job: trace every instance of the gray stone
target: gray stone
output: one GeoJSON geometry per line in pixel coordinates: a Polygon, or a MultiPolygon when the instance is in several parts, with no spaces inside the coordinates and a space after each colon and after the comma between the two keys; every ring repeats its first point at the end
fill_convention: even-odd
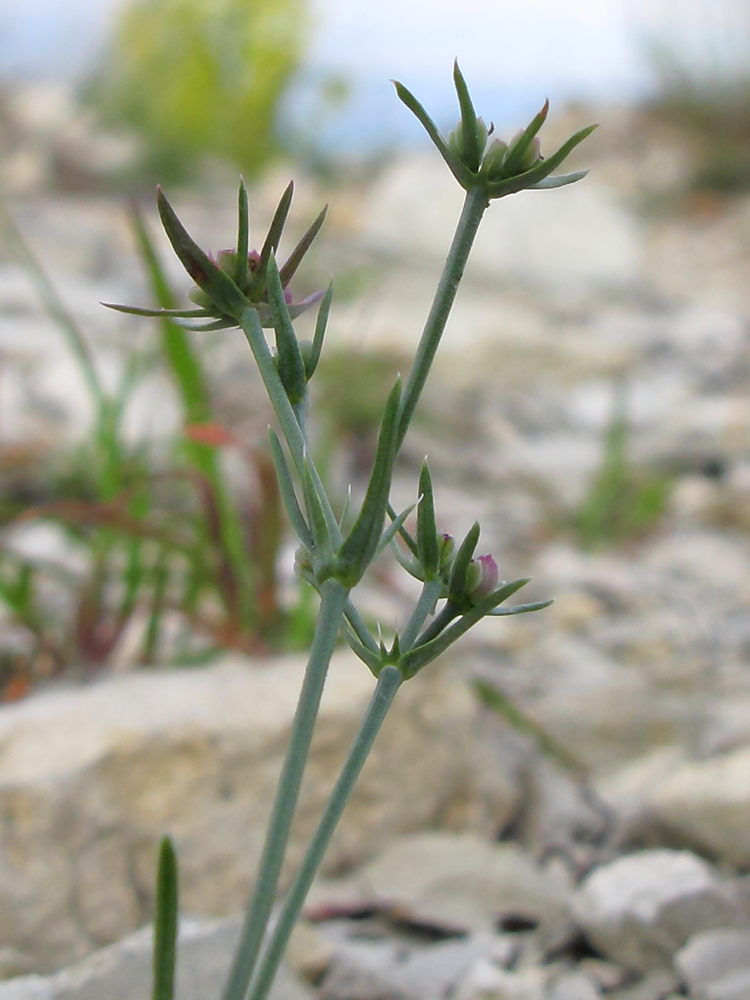
{"type": "Polygon", "coordinates": [[[545,1000],[547,983],[550,977],[548,970],[534,967],[515,972],[507,971],[498,967],[488,960],[480,960],[472,968],[454,995],[456,1000],[545,1000]]]}
{"type": "MultiPolygon", "coordinates": [[[[101,1000],[106,997],[118,1000],[141,1000],[151,994],[152,932],[149,926],[51,976],[25,976],[0,983],[0,1000],[101,1000]]],[[[183,920],[180,931],[176,977],[176,1000],[203,1000],[219,996],[225,983],[241,924],[239,917],[221,921],[183,920]]],[[[271,1000],[310,1000],[311,994],[286,966],[282,966],[270,995],[271,1000]]]]}
{"type": "Polygon", "coordinates": [[[473,964],[483,958],[492,959],[495,946],[494,935],[480,934],[464,939],[443,941],[432,944],[416,944],[405,936],[396,935],[388,939],[365,941],[353,925],[350,940],[339,944],[320,989],[321,1000],[367,1000],[385,997],[400,997],[427,1000],[451,995],[473,964]]]}
{"type": "Polygon", "coordinates": [[[592,942],[609,957],[632,969],[643,972],[671,965],[673,955],[692,935],[701,931],[740,923],[747,918],[731,884],[722,881],[709,864],[692,853],[659,849],[623,857],[593,871],[582,884],[575,897],[574,910],[579,922],[592,942]]]}
{"type": "MultiPolygon", "coordinates": [[[[158,839],[168,832],[175,840],[180,863],[183,908],[218,917],[243,909],[249,893],[304,671],[304,659],[295,656],[256,664],[232,656],[207,669],[152,671],[107,677],[83,689],[52,690],[0,710],[0,806],[4,819],[0,834],[0,939],[48,971],[121,937],[149,919],[158,839]]],[[[477,741],[478,704],[465,682],[439,668],[424,672],[400,692],[326,858],[325,871],[340,871],[364,860],[399,833],[440,824],[493,834],[515,808],[515,784],[490,757],[490,748],[477,741]]],[[[366,669],[344,650],[333,661],[283,875],[284,884],[299,861],[369,699],[374,682],[366,669]]]]}
{"type": "Polygon", "coordinates": [[[675,966],[689,987],[692,1000],[746,1000],[750,993],[750,929],[718,929],[696,934],[675,957],[675,966]]]}
{"type": "Polygon", "coordinates": [[[678,978],[671,969],[657,969],[649,973],[635,985],[623,990],[618,990],[609,995],[609,1000],[663,1000],[679,986],[678,978]]]}
{"type": "Polygon", "coordinates": [[[748,867],[750,861],[750,747],[744,747],[708,760],[688,762],[677,768],[651,789],[649,800],[654,817],[683,841],[739,867],[748,867]]]}
{"type": "MultiPolygon", "coordinates": [[[[537,866],[529,853],[516,845],[490,842],[474,835],[432,832],[407,836],[394,841],[346,883],[344,888],[350,904],[374,904],[420,922],[461,932],[492,930],[503,916],[522,917],[560,931],[570,924],[568,909],[571,893],[571,884],[557,865],[547,871],[537,866]]],[[[334,902],[339,891],[335,884],[314,887],[312,899],[314,905],[325,905],[327,899],[334,902]]]]}
{"type": "Polygon", "coordinates": [[[548,991],[546,1000],[598,1000],[602,995],[601,991],[589,976],[579,971],[571,971],[564,973],[555,980],[548,991]]]}

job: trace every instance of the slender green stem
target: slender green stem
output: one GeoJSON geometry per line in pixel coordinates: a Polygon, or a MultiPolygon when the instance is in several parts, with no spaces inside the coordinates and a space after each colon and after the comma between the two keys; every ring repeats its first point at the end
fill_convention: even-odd
{"type": "Polygon", "coordinates": [[[420,597],[400,637],[400,646],[401,652],[406,652],[412,647],[426,619],[442,592],[443,584],[439,578],[426,582],[423,586],[420,597]]]}
{"type": "Polygon", "coordinates": [[[348,590],[336,580],[329,579],[322,586],[319,614],[307,668],[294,721],[290,742],[280,780],[258,871],[258,877],[223,996],[224,1000],[242,1000],[251,977],[276,893],[286,847],[326,676],[343,611],[348,599],[348,590]]]}
{"type": "Polygon", "coordinates": [[[442,609],[425,630],[418,638],[418,644],[421,646],[435,638],[459,615],[458,610],[447,600],[442,609]]]}
{"type": "Polygon", "coordinates": [[[480,187],[473,187],[467,193],[463,208],[430,311],[417,350],[410,374],[402,398],[398,439],[398,448],[402,444],[426,381],[454,302],[459,284],[462,278],[467,260],[484,212],[489,203],[485,192],[480,187]]]}
{"type": "Polygon", "coordinates": [[[380,673],[376,687],[357,736],[328,802],[301,866],[290,888],[252,984],[247,1000],[265,1000],[270,989],[290,936],[334,831],[349,799],[359,775],[402,680],[399,670],[393,666],[386,666],[380,673]]]}
{"type": "Polygon", "coordinates": [[[240,325],[249,343],[282,431],[289,447],[294,464],[301,477],[304,473],[305,458],[323,510],[334,547],[338,548],[343,540],[339,526],[317,470],[308,451],[304,434],[294,410],[288,398],[264,335],[257,310],[249,307],[243,313],[240,320],[240,325]]]}

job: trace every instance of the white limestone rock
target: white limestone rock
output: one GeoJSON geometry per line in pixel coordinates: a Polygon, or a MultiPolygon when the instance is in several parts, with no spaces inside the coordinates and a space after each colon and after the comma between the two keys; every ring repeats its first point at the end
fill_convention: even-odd
{"type": "MultiPolygon", "coordinates": [[[[250,891],[304,671],[304,659],[295,656],[257,664],[232,656],[207,669],[151,671],[107,677],[85,688],[52,690],[0,711],[0,941],[32,957],[41,972],[56,968],[120,938],[149,919],[158,841],[167,832],[174,838],[180,862],[183,909],[217,917],[242,910],[250,891]]],[[[439,668],[425,671],[400,692],[327,856],[325,871],[340,871],[365,860],[397,834],[441,824],[493,835],[514,809],[516,787],[477,734],[478,706],[466,683],[439,668]]],[[[365,668],[344,650],[333,660],[283,876],[285,882],[299,861],[358,726],[375,682],[365,668]]]]}
{"type": "MultiPolygon", "coordinates": [[[[152,929],[147,927],[130,935],[123,940],[91,955],[79,962],[48,977],[36,975],[24,976],[0,983],[0,1000],[130,1000],[142,1000],[151,994],[152,929]]],[[[177,1000],[201,1000],[219,996],[225,983],[241,924],[239,917],[221,921],[183,920],[180,929],[175,989],[177,1000]]],[[[311,1000],[312,994],[286,966],[281,966],[269,1000],[311,1000]]]]}
{"type": "Polygon", "coordinates": [[[675,966],[689,987],[691,1000],[746,1000],[750,993],[750,929],[719,929],[704,932],[694,936],[675,958],[675,966]]]}
{"type": "Polygon", "coordinates": [[[593,871],[583,882],[574,899],[574,911],[581,926],[594,944],[609,957],[631,969],[643,972],[671,965],[673,955],[693,934],[714,928],[736,925],[748,919],[733,885],[722,881],[709,863],[689,852],[658,849],[622,857],[593,871]]]}

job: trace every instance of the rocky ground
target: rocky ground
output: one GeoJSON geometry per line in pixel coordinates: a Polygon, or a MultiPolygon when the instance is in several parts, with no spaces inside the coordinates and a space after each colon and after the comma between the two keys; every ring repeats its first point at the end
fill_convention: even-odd
{"type": "MultiPolygon", "coordinates": [[[[686,199],[678,194],[687,171],[683,149],[626,112],[612,111],[592,144],[593,174],[573,189],[510,198],[490,210],[395,486],[397,506],[414,502],[418,464],[429,453],[442,526],[459,535],[477,518],[505,577],[533,575],[533,597],[556,596],[555,606],[540,615],[482,623],[446,664],[458,701],[424,689],[424,719],[411,734],[418,709],[404,707],[404,738],[374,771],[359,817],[311,899],[278,994],[328,1000],[675,1000],[746,1000],[750,987],[750,554],[750,199],[686,199]],[[664,510],[632,533],[591,550],[580,544],[581,512],[589,505],[617,405],[626,429],[628,468],[639,481],[663,483],[664,510]],[[402,770],[398,754],[431,762],[451,794],[427,793],[407,820],[403,795],[387,792],[382,775],[402,770]],[[477,705],[466,682],[479,679],[503,693],[524,715],[520,729],[477,705]],[[454,767],[437,752],[443,723],[461,750],[454,767]]],[[[260,751],[237,744],[240,726],[184,706],[181,728],[126,712],[113,728],[87,728],[124,697],[117,685],[142,681],[128,675],[103,681],[97,704],[66,725],[69,692],[52,692],[5,710],[0,723],[0,796],[4,803],[0,873],[0,965],[9,977],[0,999],[144,994],[147,940],[142,934],[86,960],[85,953],[122,937],[146,919],[149,903],[146,875],[160,827],[172,824],[186,866],[189,909],[207,918],[233,914],[251,875],[235,864],[241,838],[227,835],[202,869],[212,821],[235,833],[252,817],[253,786],[242,778],[236,807],[217,792],[260,751]],[[192,806],[171,806],[168,791],[120,792],[119,778],[154,748],[192,806]],[[54,716],[59,749],[51,762],[37,749],[54,716]],[[47,978],[40,974],[79,957],[84,964],[47,978]]],[[[393,162],[376,175],[331,192],[302,179],[293,216],[300,229],[330,196],[331,216],[307,287],[338,279],[330,347],[360,355],[407,352],[416,341],[461,201],[441,164],[428,156],[393,162]]],[[[99,308],[99,300],[146,301],[121,202],[105,194],[56,194],[42,160],[20,144],[6,173],[13,215],[88,332],[107,371],[115,375],[128,343],[147,344],[148,329],[99,308]]],[[[0,444],[4,456],[42,454],[76,440],[90,416],[75,367],[22,272],[7,255],[0,260],[0,444]]],[[[265,419],[243,344],[231,336],[206,343],[225,418],[250,431],[265,419]]],[[[185,972],[183,1000],[216,994],[216,956],[230,949],[236,923],[187,925],[184,960],[208,971],[185,972]]],[[[209,193],[175,193],[174,202],[198,239],[216,250],[232,242],[234,194],[223,187],[209,193]]],[[[157,369],[142,384],[129,417],[132,434],[158,439],[175,427],[177,410],[157,369]]],[[[390,628],[412,590],[386,563],[361,599],[390,628]]],[[[253,218],[262,230],[288,177],[280,169],[253,191],[253,218]]],[[[356,478],[359,457],[343,438],[336,475],[356,478]]],[[[354,684],[336,716],[347,721],[364,696],[354,684]]],[[[13,544],[44,549],[55,541],[29,530],[13,544]]],[[[432,785],[422,764],[408,799],[432,785]]],[[[284,730],[286,698],[279,695],[278,731],[284,730]]]]}

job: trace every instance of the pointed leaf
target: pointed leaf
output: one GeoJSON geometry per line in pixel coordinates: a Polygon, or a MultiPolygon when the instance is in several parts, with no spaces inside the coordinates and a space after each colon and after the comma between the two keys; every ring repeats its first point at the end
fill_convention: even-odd
{"type": "Polygon", "coordinates": [[[416,507],[416,504],[412,504],[401,513],[384,531],[377,549],[375,555],[379,555],[394,540],[396,535],[406,520],[416,507]]]}
{"type": "Polygon", "coordinates": [[[304,363],[299,343],[294,330],[285,299],[274,255],[270,255],[267,267],[267,285],[269,301],[276,335],[277,356],[279,373],[287,395],[293,406],[305,399],[307,383],[304,363]]]}
{"type": "Polygon", "coordinates": [[[240,289],[244,289],[247,285],[248,275],[249,230],[249,220],[248,199],[243,177],[241,178],[239,187],[238,200],[238,231],[234,280],[240,289]]]}
{"type": "Polygon", "coordinates": [[[466,600],[465,588],[468,569],[478,542],[480,531],[479,523],[475,522],[462,542],[454,558],[449,579],[449,602],[461,609],[466,600]]]}
{"type": "Polygon", "coordinates": [[[305,233],[285,263],[280,270],[282,286],[286,288],[324,223],[329,208],[326,204],[319,214],[305,233]]]}
{"type": "Polygon", "coordinates": [[[104,302],[99,303],[109,309],[125,313],[140,316],[161,318],[164,317],[176,317],[193,318],[205,317],[210,315],[204,308],[178,309],[156,308],[144,308],[104,302]]]}
{"type": "Polygon", "coordinates": [[[454,83],[460,105],[461,117],[460,123],[463,143],[463,161],[468,168],[474,172],[478,171],[483,150],[480,149],[477,131],[477,118],[465,80],[460,70],[457,59],[455,60],[453,74],[454,83]]]}
{"type": "Polygon", "coordinates": [[[290,181],[282,196],[278,205],[260,253],[260,259],[254,272],[249,291],[249,296],[252,302],[259,301],[265,288],[268,262],[272,253],[276,253],[290,208],[294,190],[294,182],[290,181]]]}
{"type": "Polygon", "coordinates": [[[426,579],[431,579],[436,577],[439,571],[440,555],[436,524],[432,482],[427,459],[425,459],[420,472],[419,487],[420,497],[418,505],[417,522],[417,540],[419,559],[424,570],[426,579]]]}
{"type": "Polygon", "coordinates": [[[574,183],[582,179],[590,172],[589,169],[584,169],[566,174],[549,176],[538,182],[530,187],[531,190],[552,189],[569,185],[574,183]]]}
{"type": "Polygon", "coordinates": [[[177,255],[190,276],[210,297],[219,311],[238,320],[248,303],[245,297],[230,277],[221,270],[217,265],[191,238],[180,221],[160,188],[157,188],[158,209],[164,228],[177,255]]]}
{"type": "Polygon", "coordinates": [[[195,332],[209,332],[236,327],[237,323],[231,320],[221,319],[214,320],[208,323],[202,324],[189,320],[179,318],[175,318],[174,322],[185,329],[195,332]]]}
{"type": "Polygon", "coordinates": [[[471,173],[451,151],[441,136],[435,124],[421,104],[407,88],[395,80],[393,82],[399,98],[421,123],[456,179],[463,188],[467,189],[475,182],[471,173]]]}
{"type": "Polygon", "coordinates": [[[425,582],[421,567],[417,562],[408,559],[402,552],[394,540],[391,545],[392,552],[397,561],[408,574],[421,582],[425,582]]]}
{"type": "Polygon", "coordinates": [[[374,464],[364,500],[358,517],[340,548],[336,573],[339,579],[346,585],[354,586],[358,581],[373,558],[379,543],[387,507],[395,458],[398,429],[398,413],[401,395],[401,381],[399,376],[388,398],[381,426],[374,464]]]}
{"type": "Polygon", "coordinates": [[[333,548],[329,528],[308,459],[306,454],[303,460],[303,465],[301,477],[305,504],[307,512],[307,518],[314,541],[313,554],[327,566],[333,562],[333,548]]]}
{"type": "Polygon", "coordinates": [[[548,600],[521,605],[517,605],[490,612],[489,615],[497,617],[508,616],[527,613],[543,609],[550,606],[555,602],[552,598],[548,600]]]}
{"type": "Polygon", "coordinates": [[[269,439],[281,498],[293,529],[299,540],[308,549],[313,549],[313,537],[303,515],[297,499],[290,470],[281,444],[278,437],[273,429],[269,428],[269,439]]]}
{"type": "Polygon", "coordinates": [[[166,836],[161,843],[159,857],[156,893],[156,903],[154,924],[153,969],[153,981],[152,1000],[173,1000],[178,926],[178,872],[176,855],[170,839],[166,836]]]}
{"type": "Polygon", "coordinates": [[[378,649],[377,645],[375,641],[357,609],[349,597],[344,610],[345,617],[359,639],[367,648],[376,653],[378,649]]]}
{"type": "Polygon", "coordinates": [[[514,145],[509,147],[503,160],[501,172],[503,178],[514,176],[518,171],[525,155],[546,119],[549,111],[549,100],[545,99],[544,105],[522,133],[514,145]]]}
{"type": "Polygon", "coordinates": [[[354,630],[348,621],[344,618],[343,627],[347,643],[355,654],[364,662],[376,677],[383,665],[383,660],[376,646],[374,651],[367,647],[360,641],[354,630]]]}
{"type": "MultiPolygon", "coordinates": [[[[416,542],[406,528],[402,526],[399,531],[399,535],[402,539],[414,557],[418,559],[418,547],[416,542]]],[[[389,502],[387,509],[388,516],[393,520],[397,519],[397,515],[395,510],[389,502]]]]}
{"type": "Polygon", "coordinates": [[[309,355],[305,360],[305,369],[307,381],[311,379],[317,367],[321,353],[333,296],[333,284],[331,281],[319,307],[313,342],[309,355]]]}

